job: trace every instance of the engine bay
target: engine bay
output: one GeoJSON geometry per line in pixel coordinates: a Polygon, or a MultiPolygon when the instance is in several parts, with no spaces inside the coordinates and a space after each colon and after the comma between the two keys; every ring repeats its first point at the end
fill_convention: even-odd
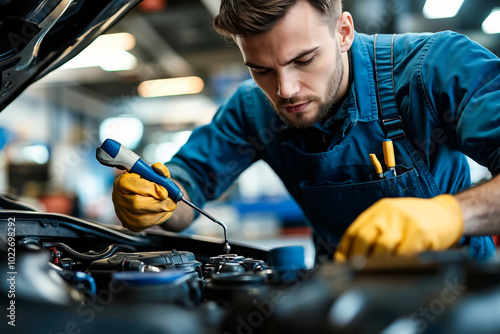
{"type": "Polygon", "coordinates": [[[108,226],[63,215],[33,211],[3,197],[3,205],[12,207],[0,211],[1,261],[6,279],[2,280],[1,301],[8,318],[1,325],[4,333],[46,333],[103,333],[107,332],[176,333],[332,333],[465,333],[478,326],[493,333],[499,321],[497,304],[499,300],[500,267],[497,262],[477,262],[467,257],[463,250],[423,254],[416,258],[403,258],[376,260],[357,258],[346,264],[324,263],[312,269],[305,268],[300,247],[291,246],[265,250],[232,242],[231,254],[220,254],[225,241],[201,236],[190,236],[158,230],[134,233],[117,226],[108,226]],[[481,318],[472,316],[481,310],[487,310],[481,318]]]}

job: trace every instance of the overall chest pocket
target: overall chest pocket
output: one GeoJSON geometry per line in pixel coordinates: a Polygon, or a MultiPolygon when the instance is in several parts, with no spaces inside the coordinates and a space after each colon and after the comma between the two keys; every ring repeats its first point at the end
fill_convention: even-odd
{"type": "Polygon", "coordinates": [[[367,138],[366,133],[374,134],[376,129],[358,129],[357,125],[350,134],[330,151],[314,154],[303,152],[287,143],[283,143],[282,148],[284,161],[289,169],[293,169],[293,173],[289,173],[287,185],[292,195],[300,205],[306,217],[317,235],[330,244],[336,244],[349,225],[355,220],[358,215],[380,199],[390,197],[414,197],[423,198],[435,196],[434,187],[427,184],[426,180],[434,185],[432,178],[428,176],[428,172],[409,143],[404,139],[395,144],[396,153],[396,172],[397,176],[377,179],[374,169],[369,159],[369,152],[375,152],[380,147],[382,139],[378,136],[367,138]]]}

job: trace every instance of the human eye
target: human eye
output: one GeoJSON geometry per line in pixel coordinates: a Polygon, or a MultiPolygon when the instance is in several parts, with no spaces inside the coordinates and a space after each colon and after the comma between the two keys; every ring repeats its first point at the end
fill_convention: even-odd
{"type": "Polygon", "coordinates": [[[306,65],[311,63],[315,58],[316,57],[312,56],[308,58],[300,59],[296,60],[295,63],[301,65],[306,65]]]}
{"type": "Polygon", "coordinates": [[[260,68],[251,68],[251,71],[256,74],[261,75],[265,75],[271,72],[271,70],[270,69],[260,68]]]}

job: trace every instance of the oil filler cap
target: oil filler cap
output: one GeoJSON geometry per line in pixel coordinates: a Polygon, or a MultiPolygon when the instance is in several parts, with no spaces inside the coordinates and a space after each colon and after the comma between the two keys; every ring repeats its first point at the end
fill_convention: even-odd
{"type": "Polygon", "coordinates": [[[304,248],[301,246],[285,246],[271,249],[269,255],[269,265],[275,269],[279,271],[289,271],[302,270],[306,269],[304,255],[304,248]]]}

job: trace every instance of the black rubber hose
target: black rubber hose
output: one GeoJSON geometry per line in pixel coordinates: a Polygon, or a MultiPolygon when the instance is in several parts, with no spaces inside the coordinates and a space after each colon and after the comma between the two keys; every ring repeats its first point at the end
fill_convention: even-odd
{"type": "Polygon", "coordinates": [[[107,247],[106,249],[99,253],[93,254],[87,254],[81,253],[71,248],[67,245],[63,243],[57,242],[54,243],[47,242],[43,243],[44,248],[54,247],[76,260],[84,262],[91,262],[97,260],[108,258],[116,253],[119,247],[113,244],[107,247]]]}

